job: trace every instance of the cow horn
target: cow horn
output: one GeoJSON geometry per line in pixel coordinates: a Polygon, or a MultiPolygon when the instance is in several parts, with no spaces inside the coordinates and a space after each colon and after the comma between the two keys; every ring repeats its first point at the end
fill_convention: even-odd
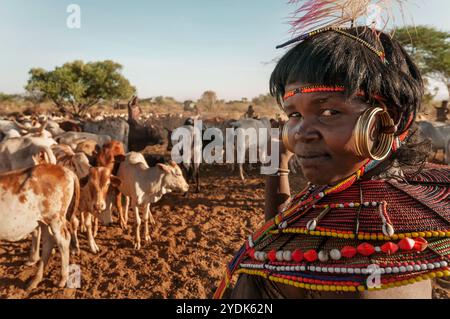
{"type": "Polygon", "coordinates": [[[27,132],[29,132],[30,129],[24,125],[16,121],[18,120],[14,119],[12,120],[13,122],[19,129],[24,130],[27,132]]]}

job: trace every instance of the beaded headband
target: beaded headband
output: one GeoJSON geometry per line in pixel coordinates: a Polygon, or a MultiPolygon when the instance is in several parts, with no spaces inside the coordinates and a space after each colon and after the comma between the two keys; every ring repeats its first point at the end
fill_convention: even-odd
{"type": "Polygon", "coordinates": [[[284,43],[280,45],[276,46],[276,49],[282,48],[294,43],[306,40],[318,34],[330,31],[343,35],[358,42],[366,47],[378,56],[384,64],[388,64],[387,60],[386,60],[384,51],[378,50],[373,46],[366,41],[360,38],[345,31],[347,28],[335,27],[327,27],[309,32],[301,35],[284,43]]]}

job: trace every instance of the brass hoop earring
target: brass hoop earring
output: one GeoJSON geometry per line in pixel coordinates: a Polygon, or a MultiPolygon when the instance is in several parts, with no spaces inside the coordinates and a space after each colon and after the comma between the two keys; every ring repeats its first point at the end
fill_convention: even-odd
{"type": "Polygon", "coordinates": [[[282,142],[285,148],[291,152],[294,153],[294,151],[292,147],[290,146],[289,141],[289,137],[288,135],[289,131],[288,126],[288,122],[286,122],[283,127],[281,132],[282,142]]]}
{"type": "Polygon", "coordinates": [[[372,107],[367,110],[359,117],[354,130],[354,136],[357,155],[379,161],[380,161],[385,159],[390,153],[394,139],[395,125],[392,119],[386,111],[379,107],[372,107]],[[381,128],[378,137],[380,140],[373,151],[370,147],[370,129],[376,119],[376,115],[379,115],[381,120],[381,128]]]}

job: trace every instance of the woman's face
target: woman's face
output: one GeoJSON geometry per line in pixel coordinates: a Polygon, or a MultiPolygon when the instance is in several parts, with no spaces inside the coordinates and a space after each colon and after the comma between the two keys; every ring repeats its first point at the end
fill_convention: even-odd
{"type": "MultiPolygon", "coordinates": [[[[344,179],[359,169],[367,159],[356,155],[355,148],[353,144],[352,133],[358,118],[368,106],[358,99],[346,100],[345,95],[337,92],[318,92],[314,93],[298,94],[287,99],[284,103],[284,108],[289,118],[288,124],[289,132],[289,143],[293,148],[306,178],[314,184],[319,185],[332,184],[344,179]]],[[[286,86],[286,92],[307,85],[303,83],[294,83],[286,86]]]]}

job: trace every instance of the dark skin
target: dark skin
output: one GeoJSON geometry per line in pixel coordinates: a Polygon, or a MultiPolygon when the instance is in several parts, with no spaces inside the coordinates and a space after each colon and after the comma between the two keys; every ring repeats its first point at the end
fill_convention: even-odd
{"type": "MultiPolygon", "coordinates": [[[[302,170],[307,180],[316,185],[335,185],[354,173],[364,164],[367,159],[357,156],[353,144],[352,133],[358,118],[369,106],[360,99],[346,99],[345,94],[339,93],[316,92],[318,93],[298,94],[285,101],[284,108],[286,113],[289,117],[289,143],[299,157],[302,170]]],[[[389,298],[431,298],[431,281],[425,281],[408,286],[379,291],[351,293],[321,293],[315,298],[362,298],[366,299],[389,298]]],[[[287,176],[275,177],[267,176],[265,189],[266,193],[265,214],[266,221],[273,218],[290,196],[289,180],[287,176]]],[[[242,275],[233,293],[236,298],[248,297],[258,298],[257,289],[251,289],[254,278],[242,275]]],[[[288,298],[306,298],[308,294],[305,290],[277,283],[273,283],[288,298]]],[[[289,160],[294,154],[290,152],[280,142],[280,168],[287,169],[289,160]]],[[[286,86],[286,92],[308,84],[303,83],[293,83],[286,86]]],[[[395,123],[399,118],[397,113],[389,112],[395,123]]],[[[372,170],[371,175],[378,174],[380,170],[372,170]]],[[[376,133],[373,138],[376,144],[376,133]]],[[[372,176],[364,176],[368,179],[372,176]]]]}

